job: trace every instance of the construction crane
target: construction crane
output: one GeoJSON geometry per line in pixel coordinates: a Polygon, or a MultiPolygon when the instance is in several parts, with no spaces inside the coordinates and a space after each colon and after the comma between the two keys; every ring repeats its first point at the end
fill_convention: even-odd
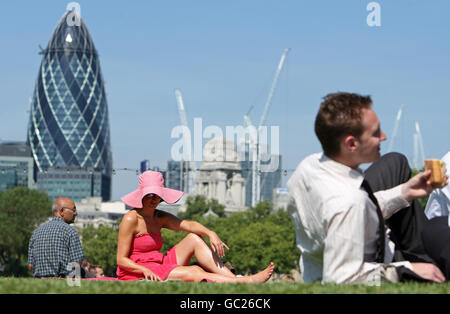
{"type": "Polygon", "coordinates": [[[419,124],[416,120],[415,125],[416,132],[413,136],[414,144],[414,158],[413,162],[416,169],[421,169],[420,165],[422,165],[425,159],[425,155],[422,136],[419,124]],[[420,163],[419,164],[418,154],[419,156],[419,148],[422,159],[420,163]]]}
{"type": "MultiPolygon", "coordinates": [[[[180,188],[186,193],[192,193],[193,183],[194,177],[192,174],[192,170],[196,168],[195,162],[190,160],[186,161],[181,159],[180,164],[180,188]]],[[[176,97],[179,116],[182,125],[188,128],[188,126],[185,108],[181,92],[177,87],[174,91],[176,97]]]]}
{"type": "Polygon", "coordinates": [[[249,115],[254,106],[252,105],[245,115],[244,116],[244,120],[246,123],[247,127],[250,126],[252,126],[252,123],[250,118],[249,115]]]}
{"type": "Polygon", "coordinates": [[[397,114],[396,120],[394,126],[393,132],[391,136],[391,139],[389,143],[388,152],[391,152],[393,148],[395,138],[397,134],[398,130],[399,123],[401,118],[402,112],[404,105],[405,104],[402,104],[397,114]]]}
{"type": "Polygon", "coordinates": [[[177,101],[178,111],[181,123],[183,124],[181,125],[188,127],[188,126],[185,109],[182,97],[181,91],[177,88],[175,88],[175,93],[177,101]]]}
{"type": "Polygon", "coordinates": [[[415,133],[413,135],[413,165],[414,169],[421,169],[419,168],[418,155],[418,145],[419,147],[418,140],[418,135],[419,134],[415,133]]]}
{"type": "Polygon", "coordinates": [[[285,49],[283,53],[276,71],[275,77],[267,100],[265,105],[263,114],[261,117],[259,124],[259,128],[263,125],[264,125],[266,120],[268,111],[270,107],[271,103],[278,81],[279,77],[285,61],[287,55],[291,49],[287,48],[288,49],[285,49]]]}
{"type": "MultiPolygon", "coordinates": [[[[261,145],[259,135],[261,128],[265,124],[270,106],[275,92],[279,77],[284,65],[287,55],[291,49],[290,48],[286,48],[283,53],[279,62],[271,88],[269,94],[268,98],[265,104],[263,113],[260,119],[259,124],[256,130],[256,136],[250,136],[249,141],[250,148],[250,152],[252,152],[252,160],[253,160],[251,172],[252,178],[252,199],[251,206],[255,206],[260,201],[261,181],[260,183],[261,167],[261,145]]],[[[250,109],[245,116],[244,114],[244,119],[248,128],[253,126],[250,119],[248,115],[252,108],[250,109]]]]}

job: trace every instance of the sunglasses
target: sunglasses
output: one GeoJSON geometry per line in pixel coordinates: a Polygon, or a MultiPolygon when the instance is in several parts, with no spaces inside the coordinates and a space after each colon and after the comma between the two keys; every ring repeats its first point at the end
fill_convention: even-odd
{"type": "Polygon", "coordinates": [[[68,209],[75,213],[76,212],[77,212],[76,206],[72,208],[64,207],[62,208],[68,209]]]}
{"type": "Polygon", "coordinates": [[[160,198],[157,194],[151,193],[146,195],[143,197],[148,198],[159,198],[160,200],[160,198]]]}

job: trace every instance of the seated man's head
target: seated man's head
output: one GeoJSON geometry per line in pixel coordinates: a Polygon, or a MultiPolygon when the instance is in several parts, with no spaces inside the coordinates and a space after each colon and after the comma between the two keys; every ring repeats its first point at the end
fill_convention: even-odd
{"type": "Polygon", "coordinates": [[[326,95],[320,106],[315,122],[315,132],[322,146],[324,152],[327,156],[345,164],[353,168],[357,167],[361,164],[375,161],[380,158],[380,142],[386,140],[386,136],[381,130],[378,118],[372,108],[372,101],[370,96],[363,96],[352,93],[340,92],[326,95]]]}
{"type": "Polygon", "coordinates": [[[55,200],[52,206],[53,216],[56,216],[62,218],[66,223],[70,224],[74,222],[77,215],[76,207],[74,202],[71,199],[62,197],[55,200]]]}

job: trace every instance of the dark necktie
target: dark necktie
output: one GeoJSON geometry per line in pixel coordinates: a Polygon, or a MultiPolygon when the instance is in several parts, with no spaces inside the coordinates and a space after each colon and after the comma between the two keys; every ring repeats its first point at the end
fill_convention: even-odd
{"type": "Polygon", "coordinates": [[[384,263],[385,245],[385,229],[384,220],[380,207],[376,198],[374,195],[372,190],[368,182],[364,179],[361,185],[366,191],[367,192],[369,197],[376,207],[377,213],[379,220],[379,236],[376,242],[376,262],[379,263],[384,263]]]}

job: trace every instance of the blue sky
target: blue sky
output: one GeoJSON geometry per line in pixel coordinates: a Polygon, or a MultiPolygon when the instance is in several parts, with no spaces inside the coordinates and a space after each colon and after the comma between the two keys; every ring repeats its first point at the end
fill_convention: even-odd
{"type": "MultiPolygon", "coordinates": [[[[253,104],[250,117],[256,122],[260,118],[278,62],[284,49],[291,48],[267,118],[268,125],[280,126],[280,150],[283,157],[283,168],[288,170],[284,183],[301,159],[321,149],[313,131],[313,121],[322,97],[331,92],[348,91],[371,95],[383,129],[390,139],[394,127],[394,121],[401,104],[405,105],[393,149],[407,155],[412,163],[414,123],[418,121],[421,128],[426,158],[441,158],[449,149],[448,129],[450,113],[449,91],[450,86],[450,2],[445,0],[412,0],[378,1],[381,9],[381,27],[369,27],[366,22],[368,0],[328,1],[299,0],[191,1],[80,1],[81,15],[90,32],[98,51],[107,90],[114,168],[138,168],[140,160],[149,159],[152,166],[166,167],[171,147],[177,140],[169,138],[172,128],[179,124],[174,87],[182,91],[190,126],[195,117],[202,117],[203,125],[232,126],[244,125],[243,116],[253,104]]],[[[45,48],[69,1],[19,1],[1,1],[0,38],[2,45],[0,64],[0,91],[1,97],[0,140],[25,140],[29,105],[40,63],[39,45],[45,48]]],[[[135,172],[119,171],[113,178],[113,200],[137,187],[137,178],[135,172]]],[[[382,146],[382,153],[387,151],[389,139],[382,146]]]]}

